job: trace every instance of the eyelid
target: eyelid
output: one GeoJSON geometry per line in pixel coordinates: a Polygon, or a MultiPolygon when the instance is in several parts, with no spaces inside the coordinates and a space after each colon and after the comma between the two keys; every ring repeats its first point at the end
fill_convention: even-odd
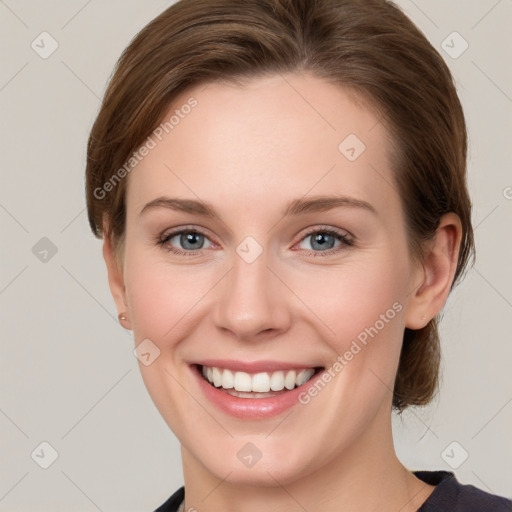
{"type": "Polygon", "coordinates": [[[301,234],[299,241],[302,241],[305,237],[314,233],[321,232],[330,232],[342,237],[346,237],[352,239],[354,238],[353,235],[346,230],[327,225],[315,225],[304,229],[306,230],[301,234]]]}
{"type": "Polygon", "coordinates": [[[193,225],[183,225],[185,226],[180,226],[166,230],[157,238],[161,241],[167,240],[184,232],[192,232],[200,234],[208,238],[214,243],[210,234],[207,230],[197,226],[193,225]]]}

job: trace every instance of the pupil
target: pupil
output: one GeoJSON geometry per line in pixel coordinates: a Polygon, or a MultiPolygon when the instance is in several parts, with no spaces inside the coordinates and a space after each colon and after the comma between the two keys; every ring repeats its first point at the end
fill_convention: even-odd
{"type": "Polygon", "coordinates": [[[183,234],[181,235],[181,239],[180,241],[183,247],[189,249],[196,249],[201,248],[202,244],[203,243],[199,243],[199,247],[193,245],[198,243],[198,237],[200,242],[202,242],[201,241],[200,237],[204,236],[198,233],[186,233],[188,234],[183,234]],[[191,248],[189,245],[190,243],[192,246],[191,248]]]}
{"type": "Polygon", "coordinates": [[[334,239],[332,235],[326,234],[319,234],[321,233],[314,235],[314,241],[312,245],[314,249],[315,248],[315,244],[318,244],[317,248],[323,249],[328,248],[332,248],[333,246],[334,245],[330,244],[328,239],[332,239],[329,241],[334,242],[334,239]],[[327,238],[327,243],[326,241],[327,238]]]}

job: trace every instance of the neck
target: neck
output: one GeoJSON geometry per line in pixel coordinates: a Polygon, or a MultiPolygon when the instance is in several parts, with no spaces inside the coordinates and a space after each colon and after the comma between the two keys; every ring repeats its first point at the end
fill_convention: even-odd
{"type": "Polygon", "coordinates": [[[207,510],[211,512],[260,512],[265,509],[274,512],[313,510],[320,512],[366,512],[375,510],[381,512],[415,512],[435,488],[422,482],[403,466],[396,456],[393,445],[390,416],[387,412],[386,429],[376,417],[374,427],[369,429],[345,450],[315,471],[304,469],[300,476],[284,485],[271,478],[267,486],[236,482],[230,479],[229,470],[224,479],[216,477],[195,457],[182,446],[182,457],[186,493],[185,500],[185,510],[207,510]]]}

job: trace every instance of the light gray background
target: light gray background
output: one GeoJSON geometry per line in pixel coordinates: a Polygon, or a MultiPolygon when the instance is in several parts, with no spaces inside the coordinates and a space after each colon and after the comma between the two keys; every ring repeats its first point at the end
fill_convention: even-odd
{"type": "MultiPolygon", "coordinates": [[[[153,405],[140,376],[131,334],[119,326],[101,254],[101,243],[89,232],[84,203],[84,169],[86,141],[110,73],[120,53],[137,31],[170,4],[163,0],[46,0],[0,0],[1,67],[0,72],[1,136],[2,143],[0,204],[1,246],[0,297],[1,319],[0,417],[1,452],[0,511],[150,511],[162,502],[182,484],[179,445],[153,405]],[[41,58],[30,46],[43,30],[49,32],[60,46],[48,59],[41,58]],[[44,459],[39,444],[46,440],[58,453],[58,459],[44,470],[30,457],[34,450],[44,459]],[[46,236],[58,250],[44,262],[32,252],[35,245],[46,236]]],[[[410,469],[452,469],[448,463],[460,466],[455,470],[459,480],[502,495],[512,496],[512,396],[511,373],[512,351],[512,223],[511,127],[512,99],[511,47],[512,0],[399,0],[399,4],[439,50],[452,69],[467,116],[470,136],[469,168],[478,254],[476,266],[450,298],[443,324],[443,380],[440,398],[429,408],[409,411],[394,421],[397,452],[410,469]],[[455,30],[470,44],[466,52],[454,59],[442,49],[442,42],[455,30]]],[[[460,51],[461,40],[450,38],[444,43],[460,51]]]]}

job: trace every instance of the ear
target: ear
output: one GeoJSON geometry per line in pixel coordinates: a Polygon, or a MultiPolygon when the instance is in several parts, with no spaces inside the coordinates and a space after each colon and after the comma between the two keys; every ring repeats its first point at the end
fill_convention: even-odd
{"type": "Polygon", "coordinates": [[[126,329],[131,329],[131,322],[129,316],[122,266],[116,260],[110,236],[108,234],[108,230],[104,230],[103,252],[103,256],[107,267],[109,287],[117,308],[119,320],[122,326],[126,329]],[[122,314],[127,319],[121,319],[122,314]]]}
{"type": "Polygon", "coordinates": [[[408,304],[405,320],[406,327],[415,330],[425,327],[431,319],[435,317],[445,304],[452,285],[457,266],[462,234],[462,229],[459,217],[454,213],[448,213],[441,218],[439,226],[436,231],[434,239],[430,243],[426,256],[414,274],[415,284],[411,299],[408,304]]]}

